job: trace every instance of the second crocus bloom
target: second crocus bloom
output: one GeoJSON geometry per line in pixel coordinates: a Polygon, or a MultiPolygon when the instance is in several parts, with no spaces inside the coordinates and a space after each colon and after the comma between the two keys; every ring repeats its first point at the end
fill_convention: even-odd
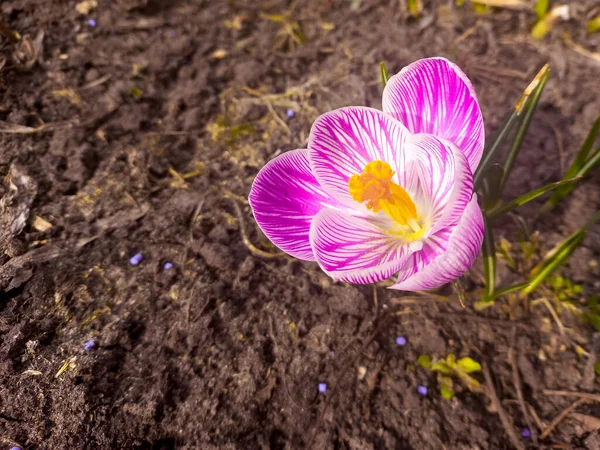
{"type": "Polygon", "coordinates": [[[324,271],[336,280],[362,284],[378,282],[397,274],[398,278],[393,288],[405,290],[433,289],[457,278],[468,270],[479,253],[483,237],[483,217],[473,190],[473,173],[481,158],[484,142],[483,121],[472,84],[457,66],[442,58],[431,58],[414,62],[389,80],[383,95],[383,111],[364,107],[346,107],[323,114],[313,123],[307,148],[284,153],[265,165],[254,180],[249,199],[257,223],[272,242],[288,254],[304,260],[316,260],[324,271]]]}

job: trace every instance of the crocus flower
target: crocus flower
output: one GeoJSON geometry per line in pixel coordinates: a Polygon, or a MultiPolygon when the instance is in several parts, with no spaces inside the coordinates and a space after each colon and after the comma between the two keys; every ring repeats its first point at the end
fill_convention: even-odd
{"type": "Polygon", "coordinates": [[[454,64],[443,58],[431,58],[417,61],[389,79],[383,94],[383,111],[365,107],[346,107],[323,114],[313,124],[308,141],[308,148],[286,152],[268,162],[256,177],[248,199],[258,224],[268,238],[282,250],[299,259],[317,261],[321,268],[335,280],[362,284],[378,282],[397,274],[397,282],[392,288],[404,290],[434,289],[461,276],[469,269],[480,251],[484,230],[482,213],[473,190],[473,173],[481,159],[484,143],[483,121],[474,89],[465,74],[454,64]]]}

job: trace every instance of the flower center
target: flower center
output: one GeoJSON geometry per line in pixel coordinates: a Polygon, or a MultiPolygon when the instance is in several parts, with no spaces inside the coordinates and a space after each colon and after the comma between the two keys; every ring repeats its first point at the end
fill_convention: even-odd
{"type": "Polygon", "coordinates": [[[366,207],[376,213],[382,210],[399,224],[404,226],[408,226],[412,232],[410,238],[417,239],[424,232],[418,222],[417,208],[410,196],[402,187],[391,180],[394,172],[389,164],[379,160],[367,164],[361,174],[354,174],[348,181],[349,192],[354,200],[360,203],[364,203],[366,207]]]}

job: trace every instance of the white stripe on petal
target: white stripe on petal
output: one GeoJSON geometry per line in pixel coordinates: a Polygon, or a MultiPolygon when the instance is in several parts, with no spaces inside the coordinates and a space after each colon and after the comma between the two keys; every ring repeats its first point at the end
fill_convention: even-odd
{"type": "Polygon", "coordinates": [[[430,233],[435,233],[439,230],[457,223],[472,197],[473,189],[473,177],[465,157],[459,149],[449,141],[427,134],[417,134],[407,138],[407,151],[410,155],[411,160],[408,165],[416,177],[413,176],[412,186],[406,187],[408,192],[415,192],[413,201],[418,205],[423,205],[429,209],[422,214],[429,212],[433,228],[430,233]],[[418,189],[414,189],[415,178],[418,189]]]}
{"type": "Polygon", "coordinates": [[[395,274],[405,262],[412,250],[397,240],[384,233],[380,227],[370,222],[365,218],[351,215],[346,212],[327,208],[323,208],[312,221],[310,233],[310,241],[317,261],[323,270],[334,279],[351,283],[362,284],[374,283],[388,278],[395,274]]]}
{"type": "Polygon", "coordinates": [[[396,173],[393,180],[398,183],[398,173],[402,172],[405,165],[404,147],[406,138],[409,134],[403,125],[390,116],[372,108],[362,107],[347,107],[328,112],[317,118],[312,127],[308,143],[310,164],[316,178],[325,191],[348,206],[359,207],[348,192],[348,181],[352,175],[361,173],[367,164],[375,160],[379,160],[389,163],[396,173]]]}
{"type": "Polygon", "coordinates": [[[401,122],[413,133],[429,133],[446,139],[456,144],[466,156],[472,172],[474,172],[482,156],[485,138],[482,116],[472,84],[458,66],[443,58],[425,58],[417,61],[404,68],[397,74],[390,78],[383,92],[383,110],[392,115],[401,122]]]}
{"type": "Polygon", "coordinates": [[[425,241],[424,249],[420,252],[414,252],[399,272],[398,282],[391,289],[411,291],[434,289],[458,278],[468,271],[480,252],[483,239],[484,229],[483,216],[477,201],[478,196],[474,195],[459,222],[452,230],[450,234],[448,229],[439,231],[436,235],[436,239],[432,242],[431,237],[425,241]],[[438,253],[442,247],[446,247],[444,253],[438,253]]]}
{"type": "Polygon", "coordinates": [[[257,222],[261,229],[270,240],[283,251],[297,258],[307,260],[315,260],[309,240],[310,224],[313,218],[324,205],[336,206],[337,202],[323,191],[312,174],[309,164],[306,150],[294,150],[282,154],[267,163],[257,175],[253,183],[248,199],[257,222]]]}

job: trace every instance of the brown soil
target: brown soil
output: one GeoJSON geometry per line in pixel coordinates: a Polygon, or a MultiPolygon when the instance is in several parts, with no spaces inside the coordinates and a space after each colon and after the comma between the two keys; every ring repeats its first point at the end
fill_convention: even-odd
{"type": "MultiPolygon", "coordinates": [[[[468,355],[490,367],[496,390],[520,440],[527,421],[520,407],[509,357],[512,353],[525,401],[546,425],[576,399],[544,395],[543,390],[598,391],[592,364],[600,349],[593,346],[593,329],[565,309],[559,314],[567,329],[564,333],[543,304],[524,312],[523,303],[504,299],[481,313],[426,296],[414,300],[383,288],[333,284],[315,265],[284,257],[263,259],[253,255],[240,237],[241,223],[233,204],[239,204],[250,241],[263,250],[272,251],[252,220],[245,198],[257,169],[278,152],[303,146],[312,121],[321,112],[347,104],[381,106],[378,63],[385,59],[391,72],[420,57],[440,55],[454,59],[471,77],[479,94],[488,132],[492,132],[540,66],[548,61],[554,70],[509,186],[507,198],[558,178],[600,111],[598,63],[574,51],[561,39],[565,32],[590,51],[598,50],[600,38],[584,36],[585,16],[593,13],[594,1],[574,1],[574,19],[560,24],[540,43],[528,37],[533,14],[509,10],[478,17],[467,8],[448,11],[446,2],[425,2],[426,12],[419,21],[407,18],[396,2],[326,0],[301,2],[104,0],[87,16],[77,13],[75,1],[2,0],[0,17],[28,43],[15,45],[0,36],[0,170],[6,180],[1,188],[0,249],[0,446],[30,449],[458,449],[506,449],[514,447],[487,396],[461,389],[450,402],[439,397],[435,374],[415,366],[418,355],[468,355]],[[300,26],[294,36],[285,33],[293,25],[267,14],[284,14],[300,26]],[[430,387],[427,397],[417,394],[419,384],[430,387]],[[137,266],[128,262],[137,252],[144,256],[137,266]],[[400,334],[409,340],[404,348],[394,342],[400,334]],[[326,382],[329,391],[319,395],[317,385],[326,382]],[[578,357],[576,344],[589,353],[578,357]]],[[[540,234],[539,255],[582,223],[600,206],[597,174],[574,193],[548,221],[532,221],[539,203],[519,211],[540,234]]],[[[524,446],[533,448],[600,449],[598,403],[582,404],[536,447],[531,438],[521,438],[524,446]]],[[[563,273],[583,285],[587,296],[599,291],[598,268],[589,262],[600,254],[600,231],[597,226],[563,273]]],[[[504,220],[495,233],[512,241],[517,255],[519,234],[512,220],[504,220]]],[[[500,263],[499,283],[507,285],[520,279],[500,263]]],[[[473,288],[482,286],[478,262],[468,283],[473,288]]]]}

